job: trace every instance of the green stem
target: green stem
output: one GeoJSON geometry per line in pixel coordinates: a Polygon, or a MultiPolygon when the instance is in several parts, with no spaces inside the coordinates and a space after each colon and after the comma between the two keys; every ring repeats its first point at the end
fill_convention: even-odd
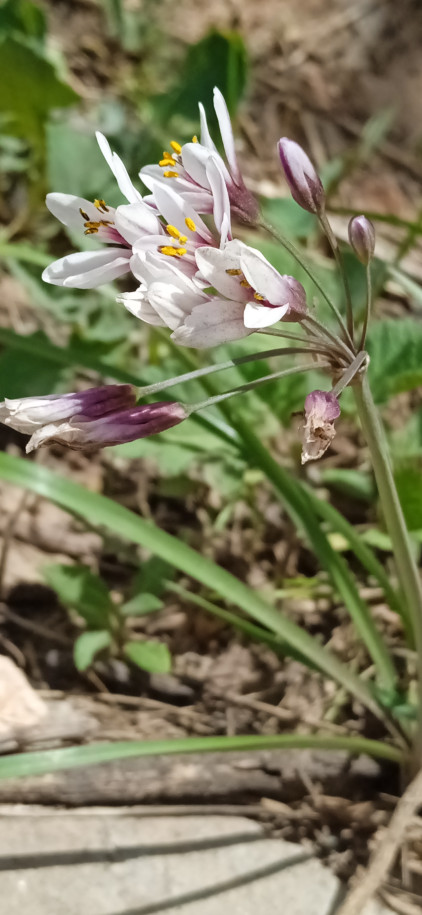
{"type": "Polygon", "coordinates": [[[255,353],[223,362],[209,365],[140,388],[138,392],[139,397],[149,396],[177,385],[197,379],[204,378],[209,375],[251,362],[264,360],[275,357],[308,353],[311,351],[324,354],[331,352],[326,344],[324,350],[323,345],[308,344],[302,347],[282,347],[255,353]]]}
{"type": "Polygon", "coordinates": [[[422,754],[422,676],[421,672],[422,658],[422,584],[412,550],[412,546],[395,484],[384,430],[374,403],[366,373],[360,383],[353,387],[363,432],[368,445],[387,529],[392,542],[400,586],[407,602],[413,629],[416,649],[419,661],[419,728],[417,751],[422,754]]]}
{"type": "Polygon", "coordinates": [[[332,389],[332,394],[339,396],[342,392],[351,382],[364,364],[364,363],[368,363],[368,354],[364,351],[358,353],[353,361],[344,372],[338,382],[332,389]]]}
{"type": "Polygon", "coordinates": [[[340,275],[342,279],[344,288],[346,301],[347,329],[348,342],[353,346],[354,330],[353,308],[348,280],[340,250],[336,237],[332,229],[325,212],[319,219],[320,225],[326,235],[334,256],[340,275]]]}
{"type": "Polygon", "coordinates": [[[321,370],[331,367],[329,363],[318,363],[312,362],[312,363],[299,366],[293,366],[288,369],[266,375],[228,391],[223,393],[211,396],[204,401],[195,404],[185,405],[191,414],[210,406],[219,404],[239,394],[246,393],[261,385],[271,381],[278,380],[291,375],[304,373],[310,371],[315,371],[316,367],[321,370]]]}
{"type": "Polygon", "coordinates": [[[371,265],[371,261],[369,261],[366,267],[366,278],[367,296],[365,314],[360,344],[358,349],[362,350],[364,348],[368,326],[371,314],[372,304],[372,284],[371,265]]]}
{"type": "Polygon", "coordinates": [[[402,618],[410,643],[413,637],[413,633],[408,616],[398,594],[392,586],[383,565],[379,562],[374,553],[365,543],[361,536],[356,530],[333,505],[324,499],[318,498],[310,488],[306,486],[306,491],[318,516],[327,522],[332,530],[341,534],[348,543],[351,550],[362,565],[379,583],[384,592],[387,601],[391,609],[402,618]]]}
{"type": "Polygon", "coordinates": [[[248,461],[256,464],[264,473],[280,494],[287,511],[297,528],[304,531],[323,568],[328,572],[335,590],[343,600],[358,631],[376,665],[381,685],[390,693],[394,692],[397,676],[391,656],[365,604],[360,597],[358,590],[345,562],[333,549],[321,529],[306,493],[304,493],[288,471],[275,461],[269,452],[256,436],[250,425],[231,409],[231,404],[226,404],[225,414],[242,440],[248,461]]]}
{"type": "Polygon", "coordinates": [[[336,306],[327,293],[323,286],[305,258],[304,259],[301,253],[289,240],[289,239],[274,229],[268,224],[264,222],[256,224],[258,228],[262,228],[276,240],[294,257],[297,262],[308,275],[325,300],[338,321],[341,330],[345,335],[347,342],[353,346],[353,342],[350,338],[342,317],[336,306]]]}

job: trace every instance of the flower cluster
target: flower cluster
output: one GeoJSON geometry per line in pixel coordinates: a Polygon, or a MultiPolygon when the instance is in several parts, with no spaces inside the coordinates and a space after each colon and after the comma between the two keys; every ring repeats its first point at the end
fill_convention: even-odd
{"type": "MultiPolygon", "coordinates": [[[[301,259],[297,258],[324,295],[341,327],[337,337],[308,313],[304,287],[292,276],[281,275],[260,251],[233,237],[232,220],[251,226],[259,224],[259,205],[245,184],[237,158],[229,113],[220,90],[214,89],[214,107],[225,155],[220,154],[209,132],[205,111],[200,104],[201,136],[183,145],[173,139],[157,164],[144,166],[139,174],[149,193],[144,197],[132,182],[124,165],[102,134],[97,133],[98,144],[124,199],[118,207],[110,207],[102,197],[90,201],[70,194],[52,193],[47,195],[47,207],[64,225],[95,238],[103,247],[64,256],[47,267],[42,278],[53,285],[82,289],[95,288],[129,273],[133,280],[133,291],[121,293],[117,299],[128,311],[147,324],[170,328],[174,342],[187,347],[206,348],[240,339],[254,332],[274,333],[304,344],[292,352],[311,354],[313,361],[308,365],[273,374],[214,398],[213,402],[285,374],[313,369],[316,361],[337,381],[331,392],[313,391],[305,401],[303,462],[321,456],[334,438],[334,421],[340,413],[337,396],[365,364],[363,349],[370,308],[370,295],[359,349],[353,343],[353,316],[348,312],[348,325],[301,259]],[[284,328],[286,323],[299,325],[291,331],[284,328]]],[[[111,385],[78,393],[4,401],[0,406],[0,421],[19,431],[32,434],[26,450],[30,451],[51,440],[76,448],[93,448],[132,440],[168,429],[208,403],[186,406],[173,402],[137,404],[134,390],[129,385],[111,385]]],[[[281,164],[294,200],[317,217],[332,246],[336,244],[326,217],[324,186],[307,155],[296,142],[283,137],[277,145],[281,164]]],[[[364,216],[352,219],[349,229],[350,242],[358,258],[369,268],[374,253],[375,235],[372,224],[364,216]]],[[[142,390],[142,394],[154,394],[178,381],[173,379],[142,390]]],[[[266,355],[288,355],[293,349],[286,347],[266,355]]],[[[209,371],[219,370],[233,363],[210,366],[209,371]]],[[[258,353],[239,361],[263,357],[258,353]]],[[[182,379],[207,372],[202,369],[182,379]]]]}
{"type": "Polygon", "coordinates": [[[65,225],[96,237],[107,246],[103,249],[72,254],[53,263],[43,273],[44,281],[66,287],[93,288],[130,272],[139,285],[134,291],[120,295],[119,300],[132,314],[149,324],[170,327],[178,344],[201,349],[239,339],[258,329],[282,321],[300,321],[307,312],[304,288],[292,277],[280,275],[258,251],[232,238],[231,216],[251,223],[257,218],[257,202],[245,186],[237,160],[229,114],[223,96],[214,89],[214,104],[225,152],[225,160],[218,152],[209,132],[204,109],[200,105],[201,139],[182,145],[172,140],[159,163],[141,168],[140,176],[151,193],[143,198],[131,181],[124,165],[102,134],[96,134],[99,146],[127,202],[112,209],[101,197],[92,202],[69,194],[52,193],[47,196],[47,207],[65,225]],[[201,218],[212,213],[211,227],[201,218]]]}

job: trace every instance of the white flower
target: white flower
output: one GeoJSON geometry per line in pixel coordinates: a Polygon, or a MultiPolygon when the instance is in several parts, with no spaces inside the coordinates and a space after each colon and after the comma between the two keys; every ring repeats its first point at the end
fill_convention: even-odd
{"type": "Polygon", "coordinates": [[[149,324],[169,327],[173,331],[172,339],[182,345],[199,348],[209,347],[241,339],[257,329],[282,321],[299,321],[307,311],[304,288],[291,277],[280,275],[259,252],[237,240],[232,240],[221,249],[206,245],[197,247],[191,255],[198,269],[196,275],[182,270],[184,258],[168,258],[164,265],[153,252],[147,252],[142,260],[132,259],[132,271],[141,279],[141,284],[135,292],[121,295],[119,299],[132,314],[149,324]]]}
{"type": "Polygon", "coordinates": [[[221,212],[231,208],[235,214],[246,222],[253,222],[258,212],[258,206],[255,199],[245,186],[236,156],[233,133],[229,114],[225,101],[219,89],[214,88],[214,107],[217,117],[224,149],[226,160],[220,155],[210,135],[203,105],[199,104],[201,125],[201,143],[194,137],[192,142],[182,146],[173,140],[171,144],[172,152],[165,151],[159,165],[150,165],[141,169],[140,176],[147,187],[155,194],[154,188],[157,181],[164,182],[172,181],[178,192],[201,213],[213,212],[217,228],[223,235],[221,212]]]}
{"type": "Polygon", "coordinates": [[[236,240],[227,243],[221,250],[204,247],[195,252],[200,275],[222,295],[238,303],[243,303],[244,312],[243,317],[245,327],[251,330],[270,326],[281,320],[288,321],[297,321],[306,315],[306,296],[302,285],[292,277],[280,275],[259,251],[246,245],[236,240]]]}
{"type": "Polygon", "coordinates": [[[161,269],[155,258],[148,254],[140,266],[144,281],[135,292],[120,295],[119,299],[132,314],[149,324],[157,326],[166,326],[172,330],[172,339],[179,344],[197,348],[205,348],[229,342],[247,336],[250,332],[244,325],[243,319],[244,303],[236,303],[204,291],[204,283],[193,277],[186,275],[179,267],[180,261],[169,260],[166,270],[161,269]]]}
{"type": "Polygon", "coordinates": [[[151,234],[164,234],[164,229],[152,207],[144,201],[131,182],[125,167],[116,153],[112,153],[105,137],[97,132],[100,148],[115,176],[120,189],[129,203],[115,208],[107,206],[104,200],[98,199],[93,202],[70,194],[48,193],[46,201],[48,209],[65,225],[73,229],[78,229],[111,246],[103,250],[85,251],[67,255],[54,262],[44,270],[42,277],[45,281],[55,285],[82,289],[93,288],[113,280],[129,271],[133,244],[141,236],[151,234]]]}

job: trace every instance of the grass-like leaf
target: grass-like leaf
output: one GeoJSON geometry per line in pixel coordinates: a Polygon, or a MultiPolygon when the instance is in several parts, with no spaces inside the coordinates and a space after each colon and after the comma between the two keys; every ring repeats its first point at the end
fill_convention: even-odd
{"type": "Polygon", "coordinates": [[[380,718],[385,720],[384,712],[378,704],[369,685],[354,674],[327,649],[323,647],[305,631],[270,605],[227,571],[173,536],[161,530],[150,521],[146,521],[124,507],[99,494],[88,491],[78,484],[61,477],[46,468],[25,460],[3,453],[0,457],[0,477],[12,483],[29,489],[87,520],[91,526],[94,520],[98,526],[103,525],[121,537],[145,547],[165,560],[223,596],[226,601],[240,607],[257,622],[279,636],[314,666],[335,680],[380,718]]]}
{"type": "Polygon", "coordinates": [[[401,750],[385,742],[360,737],[312,735],[294,735],[219,737],[198,737],[169,740],[145,741],[133,741],[97,744],[82,747],[68,748],[9,755],[0,758],[0,779],[26,777],[112,761],[156,755],[167,755],[229,751],[246,751],[304,749],[344,751],[354,754],[365,754],[403,764],[404,756],[401,750]]]}

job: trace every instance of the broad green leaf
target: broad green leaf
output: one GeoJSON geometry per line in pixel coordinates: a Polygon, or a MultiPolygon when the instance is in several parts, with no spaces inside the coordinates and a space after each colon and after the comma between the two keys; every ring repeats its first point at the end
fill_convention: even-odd
{"type": "Polygon", "coordinates": [[[392,396],[401,392],[410,390],[422,384],[422,323],[409,319],[375,321],[370,327],[367,344],[367,348],[371,359],[369,369],[369,375],[373,397],[377,403],[384,403],[392,396]]]}
{"type": "Polygon", "coordinates": [[[74,660],[76,668],[80,671],[86,670],[92,663],[96,655],[111,645],[112,638],[109,630],[96,630],[82,633],[77,639],[74,646],[74,660]]]}
{"type": "MultiPolygon", "coordinates": [[[[117,187],[116,182],[98,146],[93,129],[79,130],[67,122],[51,122],[46,127],[47,141],[47,173],[49,190],[70,193],[92,200],[100,195],[111,207],[125,202],[117,187]]],[[[83,238],[83,227],[81,219],[81,234],[83,238]]],[[[70,233],[75,242],[74,234],[70,233]]]]}
{"type": "Polygon", "coordinates": [[[142,563],[135,576],[132,587],[133,595],[145,594],[152,595],[159,597],[164,593],[168,580],[172,578],[174,572],[171,564],[158,555],[156,555],[142,563]]]}
{"type": "Polygon", "coordinates": [[[405,425],[390,431],[389,442],[394,461],[398,462],[401,460],[416,457],[422,457],[422,407],[413,413],[405,425]]]}
{"type": "Polygon", "coordinates": [[[46,18],[44,12],[37,3],[32,2],[32,0],[6,0],[0,4],[0,35],[22,35],[39,42],[42,47],[46,32],[46,18]]]}
{"type": "Polygon", "coordinates": [[[422,461],[418,460],[413,463],[406,462],[400,467],[396,468],[394,475],[396,486],[408,529],[412,531],[422,530],[422,461]]]}
{"type": "Polygon", "coordinates": [[[139,616],[153,612],[162,608],[164,602],[155,595],[148,593],[139,593],[128,601],[123,604],[120,608],[120,612],[126,616],[139,616]]]}
{"type": "MultiPolygon", "coordinates": [[[[152,523],[143,519],[124,507],[96,493],[90,492],[74,482],[61,477],[44,467],[5,453],[0,453],[0,478],[34,491],[88,521],[91,526],[94,521],[99,526],[103,525],[112,530],[114,534],[146,547],[164,560],[222,595],[226,601],[237,605],[260,624],[279,636],[313,665],[338,682],[354,695],[378,717],[383,718],[383,713],[374,698],[370,687],[354,674],[331,653],[280,611],[276,610],[230,573],[152,523]]],[[[303,510],[301,498],[298,508],[303,510]]]]}
{"type": "Polygon", "coordinates": [[[305,239],[313,233],[317,228],[317,221],[316,216],[304,210],[291,197],[284,197],[282,198],[264,198],[261,202],[262,213],[266,221],[272,225],[276,229],[288,237],[305,239]]]}
{"type": "Polygon", "coordinates": [[[0,112],[5,111],[12,116],[9,131],[26,138],[39,148],[44,146],[44,126],[48,113],[53,109],[58,109],[74,104],[79,100],[76,92],[58,78],[54,66],[33,49],[15,38],[9,37],[0,44],[0,112]]]}
{"type": "Polygon", "coordinates": [[[35,352],[27,353],[24,358],[18,357],[14,348],[3,348],[0,354],[0,399],[33,396],[35,391],[37,395],[45,395],[58,392],[66,386],[66,379],[70,371],[67,366],[45,360],[42,355],[35,352]]]}
{"type": "Polygon", "coordinates": [[[0,779],[27,777],[129,758],[137,758],[154,755],[156,756],[206,752],[230,752],[297,749],[302,748],[320,750],[344,751],[351,754],[365,754],[397,763],[402,765],[406,758],[403,750],[380,740],[373,740],[358,736],[349,736],[309,734],[284,734],[267,736],[211,737],[200,737],[155,741],[132,741],[96,744],[86,746],[6,755],[0,758],[0,779]]]}
{"type": "Polygon", "coordinates": [[[171,669],[171,655],[166,645],[162,643],[150,641],[142,642],[129,641],[124,646],[124,653],[130,660],[142,669],[150,673],[168,673],[171,669]]]}
{"type": "Polygon", "coordinates": [[[75,609],[84,619],[89,628],[102,629],[115,609],[110,597],[106,584],[86,566],[78,565],[52,564],[45,566],[42,570],[45,580],[57,593],[61,602],[66,606],[75,609]]]}
{"type": "Polygon", "coordinates": [[[246,50],[241,34],[234,32],[213,30],[197,43],[189,45],[186,56],[177,76],[173,73],[172,86],[165,94],[150,98],[150,105],[156,119],[165,124],[176,112],[179,118],[183,118],[193,123],[198,122],[198,102],[202,101],[206,107],[211,132],[219,134],[212,105],[213,89],[216,84],[225,97],[231,116],[235,114],[236,109],[245,87],[247,72],[247,59],[246,50]]]}

